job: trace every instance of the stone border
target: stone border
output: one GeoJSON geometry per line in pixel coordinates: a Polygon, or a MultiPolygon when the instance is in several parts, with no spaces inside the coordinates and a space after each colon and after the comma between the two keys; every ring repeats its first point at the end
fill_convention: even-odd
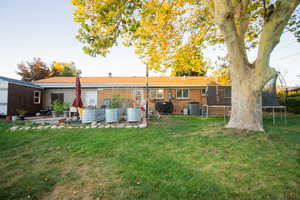
{"type": "Polygon", "coordinates": [[[81,124],[78,126],[73,126],[65,124],[57,124],[33,126],[23,125],[25,126],[13,126],[8,129],[11,131],[11,132],[24,130],[34,130],[53,129],[88,129],[92,128],[94,129],[99,128],[103,129],[101,128],[146,128],[146,125],[142,123],[140,124],[134,124],[122,123],[114,124],[96,123],[92,123],[90,124],[86,124],[88,125],[81,124]]]}

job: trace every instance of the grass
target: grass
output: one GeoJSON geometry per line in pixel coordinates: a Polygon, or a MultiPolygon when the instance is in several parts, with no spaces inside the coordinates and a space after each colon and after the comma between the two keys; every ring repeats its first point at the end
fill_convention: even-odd
{"type": "Polygon", "coordinates": [[[288,125],[280,123],[273,126],[270,117],[265,120],[266,133],[253,132],[243,133],[223,128],[224,123],[222,118],[211,118],[207,120],[197,117],[173,116],[165,116],[160,120],[153,121],[148,129],[80,129],[36,130],[11,132],[7,129],[14,124],[6,122],[0,122],[0,199],[131,199],[265,199],[300,199],[300,116],[289,116],[288,125]]]}

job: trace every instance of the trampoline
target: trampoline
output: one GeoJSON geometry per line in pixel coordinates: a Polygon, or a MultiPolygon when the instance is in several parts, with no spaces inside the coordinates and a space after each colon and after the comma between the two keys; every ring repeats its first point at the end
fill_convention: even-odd
{"type": "MultiPolygon", "coordinates": [[[[273,124],[275,124],[276,120],[276,113],[280,112],[280,119],[287,123],[287,113],[286,106],[278,103],[277,96],[277,89],[281,90],[285,99],[286,99],[286,83],[282,75],[278,72],[276,76],[266,83],[262,91],[262,108],[263,112],[271,112],[272,116],[273,124]]],[[[208,86],[207,91],[207,105],[203,105],[202,116],[207,118],[209,115],[209,110],[213,108],[223,108],[224,121],[226,121],[226,116],[230,116],[231,106],[231,86],[208,86]]]]}

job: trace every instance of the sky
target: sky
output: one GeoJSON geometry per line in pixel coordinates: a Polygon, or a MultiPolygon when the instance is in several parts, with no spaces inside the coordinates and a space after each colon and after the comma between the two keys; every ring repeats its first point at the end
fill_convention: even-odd
{"type": "MultiPolygon", "coordinates": [[[[0,76],[5,76],[19,79],[18,75],[16,75],[17,65],[22,62],[31,61],[34,57],[38,57],[48,63],[55,61],[67,62],[74,61],[76,65],[82,72],[82,76],[106,76],[111,72],[113,76],[145,76],[145,66],[134,53],[132,48],[119,46],[112,48],[110,53],[105,57],[92,57],[83,53],[82,49],[82,45],[75,37],[80,26],[73,21],[72,13],[73,7],[69,0],[0,0],[0,76]]],[[[300,85],[300,78],[296,77],[300,74],[300,45],[290,32],[283,34],[280,42],[273,52],[271,58],[271,66],[282,72],[289,86],[300,85]]],[[[215,57],[225,52],[221,50],[206,50],[204,56],[215,57]]],[[[151,72],[150,75],[156,76],[161,74],[151,72]]],[[[250,57],[254,55],[256,52],[250,52],[250,57]]]]}

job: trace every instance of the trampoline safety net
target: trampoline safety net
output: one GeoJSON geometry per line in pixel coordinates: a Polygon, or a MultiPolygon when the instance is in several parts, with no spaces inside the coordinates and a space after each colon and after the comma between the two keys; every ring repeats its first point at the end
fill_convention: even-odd
{"type": "Polygon", "coordinates": [[[269,80],[265,86],[264,87],[262,93],[262,105],[265,106],[280,106],[280,105],[277,100],[276,84],[278,77],[278,75],[273,78],[274,79],[269,80]]]}
{"type": "MultiPolygon", "coordinates": [[[[208,86],[207,91],[207,104],[210,105],[231,105],[231,86],[208,86]]],[[[263,106],[280,106],[280,105],[277,100],[276,83],[278,79],[278,75],[269,81],[267,83],[264,87],[262,93],[262,102],[263,106]]]]}

